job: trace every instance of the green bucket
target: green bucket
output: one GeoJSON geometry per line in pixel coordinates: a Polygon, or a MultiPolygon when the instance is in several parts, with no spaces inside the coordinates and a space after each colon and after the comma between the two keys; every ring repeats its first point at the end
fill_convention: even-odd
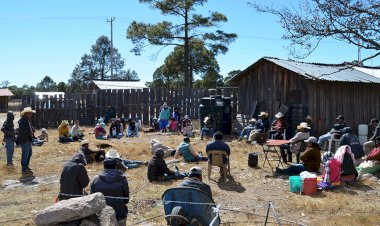
{"type": "Polygon", "coordinates": [[[302,181],[300,176],[290,176],[289,179],[290,192],[296,193],[300,193],[302,190],[302,181]]]}

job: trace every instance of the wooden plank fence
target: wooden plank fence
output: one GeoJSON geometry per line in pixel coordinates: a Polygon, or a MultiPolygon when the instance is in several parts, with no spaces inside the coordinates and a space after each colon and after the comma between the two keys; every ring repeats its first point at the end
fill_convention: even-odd
{"type": "MultiPolygon", "coordinates": [[[[29,106],[37,111],[33,118],[33,124],[38,128],[57,128],[62,120],[68,120],[70,124],[79,119],[82,125],[90,126],[95,124],[97,119],[105,116],[106,109],[111,106],[115,109],[117,118],[129,118],[138,116],[144,124],[148,124],[151,117],[158,117],[160,106],[166,101],[171,108],[178,107],[182,115],[188,115],[194,119],[199,119],[199,112],[200,98],[207,97],[211,94],[208,90],[196,89],[176,89],[154,88],[155,89],[144,88],[145,89],[111,90],[100,90],[95,94],[72,95],[70,94],[55,96],[45,96],[41,99],[36,96],[23,96],[23,107],[29,106]]],[[[237,101],[239,92],[237,88],[221,88],[217,90],[217,94],[226,97],[231,97],[233,108],[233,119],[235,119],[238,107],[237,101]]]]}

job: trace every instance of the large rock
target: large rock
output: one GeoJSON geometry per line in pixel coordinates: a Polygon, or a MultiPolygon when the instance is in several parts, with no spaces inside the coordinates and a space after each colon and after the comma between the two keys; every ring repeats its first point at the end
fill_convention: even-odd
{"type": "Polygon", "coordinates": [[[105,199],[102,193],[95,193],[90,195],[82,197],[65,200],[61,201],[56,204],[39,211],[36,216],[35,221],[36,225],[43,226],[47,226],[56,224],[64,222],[69,222],[88,217],[95,214],[100,212],[106,205],[105,199]]]}
{"type": "Polygon", "coordinates": [[[84,218],[79,226],[100,226],[100,224],[98,223],[96,223],[87,218],[85,220],[84,218]]]}
{"type": "Polygon", "coordinates": [[[100,213],[97,214],[99,221],[101,226],[112,226],[117,225],[117,221],[115,212],[113,208],[109,206],[106,206],[106,207],[102,209],[100,213]]]}

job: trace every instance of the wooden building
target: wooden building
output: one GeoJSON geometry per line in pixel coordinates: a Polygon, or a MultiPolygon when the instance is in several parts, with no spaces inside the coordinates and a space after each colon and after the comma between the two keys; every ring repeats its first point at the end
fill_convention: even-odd
{"type": "Polygon", "coordinates": [[[368,124],[371,118],[375,117],[380,118],[380,85],[379,68],[359,68],[346,65],[334,65],[328,64],[306,63],[267,57],[260,59],[239,74],[229,80],[230,85],[239,87],[238,112],[248,118],[252,116],[256,116],[259,111],[268,111],[271,120],[278,111],[287,112],[287,119],[289,126],[289,131],[293,132],[298,124],[309,114],[314,120],[313,135],[320,135],[331,129],[335,121],[336,116],[340,114],[344,115],[347,123],[356,132],[359,124],[368,124]]]}
{"type": "Polygon", "coordinates": [[[1,89],[0,90],[0,113],[3,113],[8,111],[8,103],[10,99],[11,96],[13,96],[13,94],[9,89],[5,88],[1,89]]]}

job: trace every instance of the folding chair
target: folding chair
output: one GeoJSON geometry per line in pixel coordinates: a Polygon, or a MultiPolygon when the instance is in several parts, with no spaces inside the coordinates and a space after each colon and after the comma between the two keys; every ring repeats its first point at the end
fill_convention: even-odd
{"type": "Polygon", "coordinates": [[[227,152],[225,151],[217,150],[213,150],[207,152],[209,160],[208,163],[208,179],[210,182],[211,170],[212,166],[222,167],[221,177],[225,179],[227,175],[230,175],[230,165],[229,156],[227,152]],[[223,163],[223,157],[224,155],[227,159],[227,163],[223,163]]]}
{"type": "Polygon", "coordinates": [[[306,150],[306,143],[304,141],[304,140],[296,142],[297,143],[300,145],[300,149],[295,153],[296,155],[296,162],[299,163],[300,161],[300,154],[306,150]]]}

